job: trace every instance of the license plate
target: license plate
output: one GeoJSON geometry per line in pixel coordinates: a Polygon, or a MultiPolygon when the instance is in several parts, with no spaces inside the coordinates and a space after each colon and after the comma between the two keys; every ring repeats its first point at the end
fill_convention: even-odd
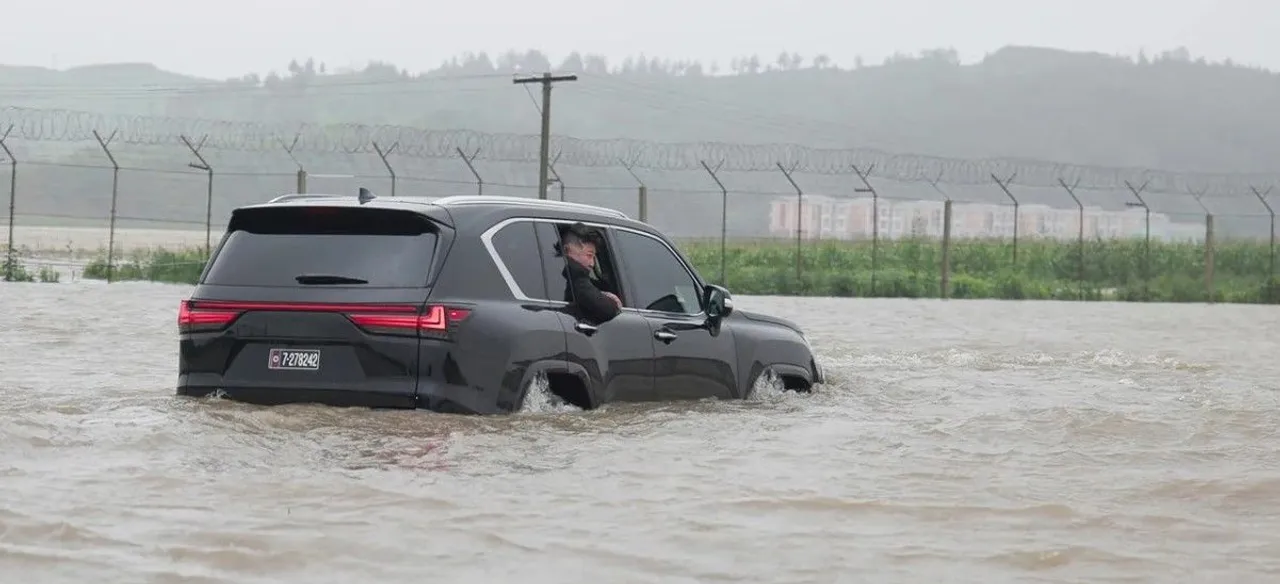
{"type": "Polygon", "coordinates": [[[318,370],[320,365],[320,350],[269,349],[268,369],[279,370],[318,370]]]}

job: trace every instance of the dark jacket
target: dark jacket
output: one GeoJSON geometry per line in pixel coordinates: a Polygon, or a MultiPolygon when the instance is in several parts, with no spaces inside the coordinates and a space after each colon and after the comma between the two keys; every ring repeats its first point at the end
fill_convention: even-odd
{"type": "Polygon", "coordinates": [[[590,279],[590,272],[578,262],[566,257],[566,267],[564,272],[567,282],[565,293],[565,299],[574,310],[576,316],[597,324],[601,324],[613,319],[620,313],[620,309],[611,299],[604,295],[590,279]]]}

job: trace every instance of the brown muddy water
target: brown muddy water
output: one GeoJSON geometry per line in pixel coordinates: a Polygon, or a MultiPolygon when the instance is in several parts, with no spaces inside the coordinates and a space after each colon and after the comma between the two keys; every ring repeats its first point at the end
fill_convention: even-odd
{"type": "Polygon", "coordinates": [[[586,413],[542,403],[532,411],[505,417],[451,417],[419,412],[376,412],[307,406],[266,408],[175,397],[175,310],[187,286],[83,282],[0,285],[0,581],[25,584],[464,582],[566,583],[695,582],[1233,582],[1280,582],[1280,409],[1279,308],[1027,302],[737,298],[738,306],[793,318],[806,326],[832,379],[811,396],[767,392],[753,401],[610,407],[586,413]]]}

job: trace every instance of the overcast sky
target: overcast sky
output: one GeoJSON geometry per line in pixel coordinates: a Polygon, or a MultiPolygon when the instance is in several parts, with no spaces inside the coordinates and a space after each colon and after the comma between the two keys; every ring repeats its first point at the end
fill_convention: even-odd
{"type": "Polygon", "coordinates": [[[894,52],[951,46],[969,63],[1004,45],[1013,44],[1131,54],[1145,48],[1149,54],[1184,44],[1194,54],[1280,69],[1280,0],[790,0],[782,3],[757,0],[472,0],[465,2],[418,0],[221,0],[215,3],[177,0],[3,0],[0,63],[64,68],[78,65],[109,62],[151,62],[173,71],[218,78],[283,69],[290,59],[313,57],[333,68],[384,59],[412,71],[426,70],[461,52],[538,48],[558,59],[571,50],[602,53],[614,59],[643,52],[651,56],[727,61],[737,55],[756,53],[771,60],[781,50],[808,56],[825,53],[838,63],[850,65],[858,54],[871,64],[894,52]]]}

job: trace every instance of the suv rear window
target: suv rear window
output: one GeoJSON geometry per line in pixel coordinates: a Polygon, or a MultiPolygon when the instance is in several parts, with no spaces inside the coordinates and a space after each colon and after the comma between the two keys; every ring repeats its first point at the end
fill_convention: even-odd
{"type": "Polygon", "coordinates": [[[240,210],[234,214],[228,228],[229,234],[204,279],[204,283],[214,285],[299,287],[296,276],[304,274],[350,277],[368,281],[360,287],[414,288],[426,286],[438,237],[433,225],[427,218],[412,212],[384,209],[331,207],[281,207],[240,210]]]}

